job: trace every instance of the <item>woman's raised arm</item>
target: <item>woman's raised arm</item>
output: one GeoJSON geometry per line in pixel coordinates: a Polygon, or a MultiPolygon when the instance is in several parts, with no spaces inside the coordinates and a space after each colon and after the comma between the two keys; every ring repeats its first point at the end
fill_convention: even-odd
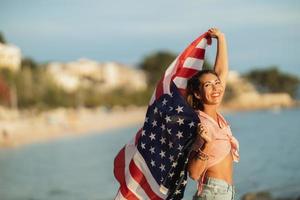
{"type": "Polygon", "coordinates": [[[212,28],[208,30],[208,32],[212,38],[216,38],[217,40],[217,50],[215,62],[214,66],[214,70],[218,75],[225,89],[227,77],[229,68],[228,66],[228,62],[227,47],[225,35],[219,29],[215,28],[212,28]]]}

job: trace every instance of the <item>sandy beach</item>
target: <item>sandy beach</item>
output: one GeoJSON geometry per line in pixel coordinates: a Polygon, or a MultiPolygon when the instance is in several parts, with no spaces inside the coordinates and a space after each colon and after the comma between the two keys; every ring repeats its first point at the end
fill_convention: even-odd
{"type": "MultiPolygon", "coordinates": [[[[20,111],[12,110],[0,106],[0,147],[16,147],[37,142],[44,142],[63,137],[78,136],[94,133],[101,133],[106,130],[128,126],[140,123],[142,125],[146,113],[147,107],[142,107],[131,106],[127,107],[115,107],[112,109],[107,109],[104,107],[100,107],[92,109],[85,108],[75,109],[60,108],[48,111],[38,113],[31,110],[20,111]]],[[[255,98],[247,96],[245,98],[237,99],[233,103],[221,107],[221,112],[223,113],[235,111],[246,111],[260,109],[273,109],[277,110],[283,108],[295,106],[299,106],[299,102],[297,104],[289,98],[278,98],[277,94],[276,98],[267,96],[267,98],[261,98],[264,96],[255,96],[255,98]],[[260,99],[260,101],[253,101],[256,99],[260,99]],[[244,100],[248,98],[248,102],[244,100]]]]}
{"type": "Polygon", "coordinates": [[[0,147],[17,147],[21,145],[52,140],[63,137],[74,136],[78,136],[95,132],[100,133],[106,130],[116,128],[127,126],[140,123],[142,124],[146,111],[146,107],[129,107],[127,108],[115,108],[112,110],[107,110],[103,108],[91,109],[82,108],[78,110],[61,108],[38,114],[26,113],[21,113],[14,111],[5,111],[11,113],[5,117],[7,119],[0,119],[0,147]]]}

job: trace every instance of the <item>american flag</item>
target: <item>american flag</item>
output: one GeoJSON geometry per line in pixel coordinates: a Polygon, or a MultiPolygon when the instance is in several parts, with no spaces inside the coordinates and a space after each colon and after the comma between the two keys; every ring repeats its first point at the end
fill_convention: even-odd
{"type": "Polygon", "coordinates": [[[184,99],[185,90],[187,85],[187,80],[203,68],[205,50],[206,46],[211,43],[211,39],[208,35],[208,33],[204,33],[190,44],[172,63],[167,69],[163,77],[159,82],[153,94],[148,107],[143,127],[137,133],[134,139],[123,147],[115,158],[114,165],[114,174],[120,185],[118,192],[115,199],[119,200],[124,199],[132,200],[141,199],[152,199],[156,200],[165,199],[182,199],[187,181],[187,171],[186,169],[191,146],[196,135],[196,131],[199,120],[197,115],[184,99]]]}

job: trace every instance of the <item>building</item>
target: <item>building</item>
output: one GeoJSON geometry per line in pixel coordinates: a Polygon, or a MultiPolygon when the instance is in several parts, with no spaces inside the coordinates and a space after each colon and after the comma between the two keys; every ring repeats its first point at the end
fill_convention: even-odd
{"type": "Polygon", "coordinates": [[[99,90],[99,92],[108,92],[112,90],[120,88],[130,91],[135,91],[144,90],[147,86],[146,81],[146,77],[143,71],[135,69],[131,67],[113,62],[99,63],[98,62],[86,59],[82,59],[73,62],[65,63],[56,63],[58,62],[51,63],[47,66],[47,70],[52,76],[57,84],[67,91],[70,92],[74,91],[80,87],[86,88],[93,87],[99,90]]]}
{"type": "Polygon", "coordinates": [[[10,44],[4,44],[0,43],[0,69],[2,68],[6,68],[12,70],[12,71],[16,71],[20,69],[21,61],[22,57],[20,48],[10,44]]]}

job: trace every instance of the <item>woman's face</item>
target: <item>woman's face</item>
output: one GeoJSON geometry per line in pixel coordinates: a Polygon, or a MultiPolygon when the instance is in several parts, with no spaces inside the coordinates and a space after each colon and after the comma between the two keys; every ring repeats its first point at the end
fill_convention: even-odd
{"type": "Polygon", "coordinates": [[[221,102],[223,97],[224,91],[224,89],[220,80],[216,75],[209,73],[201,76],[200,81],[200,93],[201,99],[204,104],[213,105],[219,105],[221,102]]]}

